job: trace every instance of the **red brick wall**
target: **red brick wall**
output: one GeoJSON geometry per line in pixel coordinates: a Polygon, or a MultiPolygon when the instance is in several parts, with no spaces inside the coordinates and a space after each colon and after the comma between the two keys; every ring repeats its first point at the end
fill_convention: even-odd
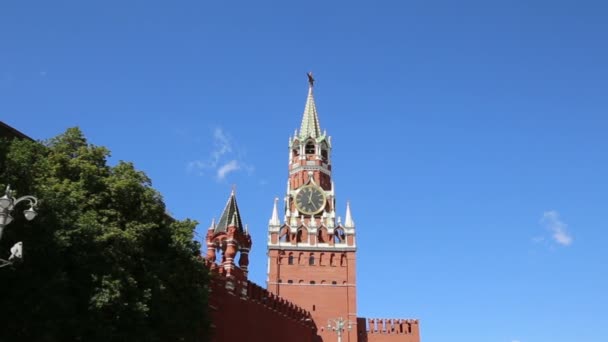
{"type": "Polygon", "coordinates": [[[248,281],[229,281],[221,275],[214,274],[211,279],[209,305],[212,321],[212,333],[211,342],[222,342],[246,341],[255,342],[282,341],[305,342],[318,342],[316,331],[309,312],[283,299],[279,298],[253,283],[248,281]]]}
{"type": "Polygon", "coordinates": [[[324,250],[325,262],[319,266],[320,251],[314,252],[315,264],[309,266],[310,251],[303,252],[304,256],[303,262],[298,263],[298,258],[300,251],[286,251],[279,263],[279,250],[269,250],[270,264],[269,282],[267,287],[269,291],[298,305],[310,312],[323,341],[333,341],[337,338],[335,332],[327,330],[328,319],[347,318],[353,323],[351,332],[345,332],[343,336],[343,342],[356,342],[356,295],[355,256],[354,252],[334,252],[334,265],[330,265],[331,250],[324,250]],[[293,266],[288,264],[288,256],[290,252],[294,253],[295,258],[293,266]],[[345,261],[341,263],[341,254],[345,255],[345,261]]]}

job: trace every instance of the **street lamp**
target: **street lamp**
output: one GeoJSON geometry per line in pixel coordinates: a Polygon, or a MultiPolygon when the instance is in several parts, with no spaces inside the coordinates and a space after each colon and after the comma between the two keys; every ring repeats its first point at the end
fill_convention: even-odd
{"type": "MultiPolygon", "coordinates": [[[[16,205],[23,201],[28,201],[30,207],[23,212],[26,219],[30,221],[36,217],[37,213],[34,209],[36,206],[38,201],[36,197],[28,195],[17,198],[13,198],[11,189],[9,184],[6,188],[4,196],[0,197],[0,240],[1,238],[5,227],[12,222],[13,218],[11,214],[16,205]]],[[[23,242],[17,242],[10,250],[11,254],[8,260],[0,259],[0,268],[6,266],[13,264],[13,260],[18,260],[22,258],[22,250],[23,242]]]]}
{"type": "Polygon", "coordinates": [[[6,188],[4,196],[0,197],[0,239],[2,238],[2,234],[6,226],[12,222],[13,218],[11,214],[13,210],[16,205],[23,201],[29,201],[30,208],[23,211],[26,220],[31,221],[36,217],[37,213],[34,209],[36,206],[38,201],[36,197],[28,195],[17,198],[13,198],[11,189],[9,184],[6,188]]]}
{"type": "Polygon", "coordinates": [[[337,342],[342,342],[342,334],[345,329],[345,325],[347,325],[347,328],[349,332],[352,328],[352,324],[350,321],[346,321],[341,317],[337,319],[333,319],[328,320],[328,324],[327,326],[328,330],[335,331],[337,335],[337,342]]]}

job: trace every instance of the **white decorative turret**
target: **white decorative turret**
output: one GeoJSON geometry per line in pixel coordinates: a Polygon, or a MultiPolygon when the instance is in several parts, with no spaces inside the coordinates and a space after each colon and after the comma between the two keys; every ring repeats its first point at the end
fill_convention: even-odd
{"type": "Polygon", "coordinates": [[[281,223],[278,214],[278,207],[277,209],[278,198],[275,198],[273,208],[272,215],[269,221],[269,226],[277,227],[280,226],[281,223]]]}
{"type": "Polygon", "coordinates": [[[334,228],[334,215],[327,215],[326,219],[325,224],[327,228],[332,229],[334,228]]]}
{"type": "Polygon", "coordinates": [[[355,226],[355,224],[352,218],[350,206],[350,202],[347,202],[346,210],[346,214],[344,223],[344,227],[347,228],[354,228],[355,226]]]}
{"type": "Polygon", "coordinates": [[[295,226],[297,226],[298,220],[298,214],[297,210],[295,210],[291,212],[290,220],[289,224],[295,231],[295,226]]]}

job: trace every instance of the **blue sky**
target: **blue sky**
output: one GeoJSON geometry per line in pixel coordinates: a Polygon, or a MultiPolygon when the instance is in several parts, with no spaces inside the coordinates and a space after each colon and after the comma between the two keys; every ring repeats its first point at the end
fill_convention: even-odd
{"type": "Polygon", "coordinates": [[[38,139],[48,138],[79,125],[92,143],[112,149],[111,161],[130,160],[147,173],[163,194],[170,211],[178,217],[198,219],[203,233],[213,217],[219,216],[234,183],[241,212],[253,235],[251,279],[264,285],[266,231],[274,197],[284,195],[287,172],[287,141],[301,120],[307,89],[305,72],[313,70],[317,80],[315,94],[322,128],[333,136],[334,177],[340,211],[350,199],[358,235],[358,309],[360,316],[420,318],[423,341],[514,342],[606,341],[608,337],[607,253],[608,151],[608,6],[602,1],[347,1],[249,2],[155,1],[3,1],[0,5],[0,119],[38,139]]]}

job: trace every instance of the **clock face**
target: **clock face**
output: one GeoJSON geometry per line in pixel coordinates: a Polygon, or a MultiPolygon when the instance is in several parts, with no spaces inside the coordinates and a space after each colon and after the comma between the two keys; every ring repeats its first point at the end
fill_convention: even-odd
{"type": "Polygon", "coordinates": [[[296,196],[296,206],[300,212],[311,215],[320,212],[324,208],[326,201],[325,195],[322,189],[316,186],[311,185],[307,185],[302,187],[296,196]]]}

